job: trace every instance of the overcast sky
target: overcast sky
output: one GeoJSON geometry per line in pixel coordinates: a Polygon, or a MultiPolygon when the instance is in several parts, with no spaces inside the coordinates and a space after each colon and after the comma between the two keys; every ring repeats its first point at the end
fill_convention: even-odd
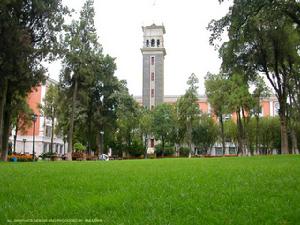
{"type": "MultiPolygon", "coordinates": [[[[208,43],[209,33],[206,29],[209,22],[213,19],[221,18],[228,10],[231,1],[227,1],[221,5],[215,0],[125,0],[95,0],[95,10],[96,14],[95,23],[99,38],[99,42],[103,45],[104,53],[116,58],[117,69],[116,74],[118,78],[127,80],[129,92],[134,95],[142,95],[142,55],[140,49],[143,43],[143,39],[142,26],[146,26],[154,23],[158,25],[164,24],[166,31],[164,42],[167,53],[165,60],[165,95],[177,95],[184,94],[187,87],[186,82],[188,77],[191,73],[195,73],[200,80],[199,94],[204,94],[204,77],[208,71],[218,73],[221,61],[218,57],[218,52],[208,43]]],[[[63,0],[65,4],[79,12],[85,0],[63,0]]],[[[60,68],[60,63],[52,63],[48,70],[51,77],[57,80],[60,68]]]]}

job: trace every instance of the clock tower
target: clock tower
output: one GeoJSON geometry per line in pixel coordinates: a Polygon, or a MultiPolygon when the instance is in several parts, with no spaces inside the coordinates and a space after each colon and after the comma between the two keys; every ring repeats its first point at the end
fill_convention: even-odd
{"type": "Polygon", "coordinates": [[[163,36],[165,33],[165,27],[162,25],[157,25],[153,24],[149,26],[142,27],[143,33],[143,46],[141,50],[143,57],[143,94],[142,96],[143,106],[150,109],[154,108],[157,104],[163,103],[164,97],[164,58],[166,54],[166,51],[164,47],[164,40],[163,36]]]}

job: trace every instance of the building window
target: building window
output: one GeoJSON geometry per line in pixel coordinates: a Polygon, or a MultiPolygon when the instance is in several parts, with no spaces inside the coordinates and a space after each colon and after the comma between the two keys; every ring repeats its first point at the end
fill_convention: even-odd
{"type": "Polygon", "coordinates": [[[150,147],[153,148],[154,146],[154,139],[150,139],[150,147]]]}
{"type": "Polygon", "coordinates": [[[218,155],[222,155],[223,153],[222,147],[215,147],[215,154],[218,155]]]}
{"type": "Polygon", "coordinates": [[[229,147],[229,154],[236,154],[236,148],[234,147],[229,147]]]}
{"type": "Polygon", "coordinates": [[[52,129],[52,127],[50,126],[46,126],[46,131],[45,136],[47,137],[51,137],[52,129]]]}
{"type": "Polygon", "coordinates": [[[154,97],[154,89],[151,89],[151,97],[154,97]]]}
{"type": "Polygon", "coordinates": [[[48,144],[46,143],[44,143],[43,148],[43,153],[47,153],[48,151],[48,144]]]}
{"type": "Polygon", "coordinates": [[[157,47],[160,47],[160,41],[161,40],[157,39],[157,47]]]}
{"type": "Polygon", "coordinates": [[[151,41],[151,47],[155,47],[155,40],[153,38],[151,41]]]}
{"type": "Polygon", "coordinates": [[[152,72],[151,75],[151,81],[154,81],[154,72],[152,72]]]}
{"type": "Polygon", "coordinates": [[[149,47],[149,40],[146,40],[146,47],[149,47]]]}
{"type": "Polygon", "coordinates": [[[151,60],[151,65],[154,65],[155,59],[152,55],[151,60]]]}

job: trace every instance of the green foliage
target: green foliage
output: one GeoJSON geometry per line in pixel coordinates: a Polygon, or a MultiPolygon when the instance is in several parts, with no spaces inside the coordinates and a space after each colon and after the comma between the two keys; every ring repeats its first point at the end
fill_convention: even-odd
{"type": "Polygon", "coordinates": [[[199,119],[195,124],[192,129],[192,138],[193,142],[196,146],[202,150],[207,153],[210,148],[215,144],[218,138],[219,131],[217,125],[213,119],[207,115],[203,114],[205,115],[201,115],[199,119]]]}
{"type": "Polygon", "coordinates": [[[133,141],[133,143],[129,146],[127,148],[128,153],[132,156],[137,157],[138,157],[144,154],[144,147],[142,143],[137,141],[133,141]]]}
{"type": "Polygon", "coordinates": [[[58,101],[59,94],[58,96],[58,87],[52,84],[51,84],[47,87],[47,91],[44,99],[43,100],[43,104],[39,106],[41,110],[43,115],[48,118],[54,119],[57,115],[58,101]]]}
{"type": "Polygon", "coordinates": [[[0,136],[3,137],[0,141],[0,151],[2,148],[2,159],[6,161],[7,155],[7,150],[8,134],[13,120],[11,112],[14,107],[13,102],[20,97],[24,97],[35,87],[45,80],[44,74],[45,70],[41,62],[45,60],[53,59],[57,52],[57,38],[63,22],[63,16],[68,10],[62,6],[61,0],[46,1],[42,0],[28,1],[1,1],[0,6],[0,90],[0,136]]]}
{"type": "MultiPolygon", "coordinates": [[[[290,104],[297,105],[295,100],[299,94],[298,88],[300,79],[299,74],[300,59],[299,50],[299,43],[300,39],[299,28],[299,11],[300,5],[299,1],[292,0],[288,1],[265,1],[255,0],[247,3],[242,0],[236,0],[233,4],[228,13],[221,19],[217,21],[213,20],[208,27],[212,34],[210,40],[211,45],[217,40],[219,40],[224,30],[228,30],[229,41],[224,42],[220,50],[220,55],[222,58],[222,70],[229,75],[240,74],[247,82],[256,78],[257,74],[263,74],[268,80],[276,94],[280,105],[279,114],[281,122],[281,149],[284,154],[288,153],[287,125],[288,111],[287,98],[294,99],[290,104]]],[[[235,100],[238,100],[237,95],[235,100]]]]}
{"type": "Polygon", "coordinates": [[[133,97],[129,95],[128,90],[126,86],[126,84],[123,80],[120,90],[115,93],[118,95],[117,102],[118,100],[117,117],[117,124],[116,141],[117,141],[121,144],[128,145],[126,146],[131,146],[133,141],[136,136],[138,136],[138,132],[140,116],[140,107],[133,97]]]}
{"type": "Polygon", "coordinates": [[[260,147],[259,151],[264,154],[270,154],[273,149],[279,151],[280,149],[281,142],[280,129],[280,121],[278,117],[273,117],[275,118],[261,118],[261,127],[259,133],[259,139],[260,147]]]}
{"type": "Polygon", "coordinates": [[[74,143],[74,150],[77,152],[81,152],[86,150],[86,146],[83,145],[83,144],[76,142],[78,143],[74,143]]]}
{"type": "Polygon", "coordinates": [[[189,78],[187,82],[189,86],[189,87],[185,94],[177,100],[176,106],[177,108],[177,115],[179,126],[181,131],[179,132],[184,138],[185,143],[186,143],[190,146],[191,146],[192,138],[192,126],[195,120],[197,120],[198,116],[199,116],[200,112],[198,104],[198,99],[197,86],[198,80],[194,74],[192,74],[189,78]]]}
{"type": "Polygon", "coordinates": [[[159,144],[155,146],[155,152],[157,156],[163,156],[161,155],[168,156],[173,156],[175,154],[175,150],[174,146],[167,145],[163,147],[165,148],[163,149],[162,150],[162,146],[163,145],[159,144]]]}
{"type": "Polygon", "coordinates": [[[227,142],[231,142],[237,144],[237,127],[236,123],[232,120],[228,120],[224,122],[224,132],[225,138],[227,142]]]}
{"type": "MultiPolygon", "coordinates": [[[[95,11],[92,0],[87,0],[84,5],[81,11],[79,20],[70,22],[72,23],[65,27],[65,33],[62,44],[64,50],[63,67],[60,78],[60,88],[62,105],[66,107],[61,107],[59,118],[59,125],[68,136],[69,140],[69,148],[72,148],[73,139],[87,144],[89,150],[101,151],[100,146],[106,147],[106,143],[108,143],[115,138],[112,134],[117,130],[117,123],[118,109],[122,107],[123,101],[123,92],[129,95],[125,84],[119,81],[114,74],[116,68],[115,59],[108,55],[103,55],[102,48],[99,42],[94,22],[95,11]],[[103,143],[99,135],[100,130],[105,132],[103,143]]],[[[135,102],[131,101],[128,105],[135,102]]],[[[68,149],[69,152],[73,149],[68,149]]]]}
{"type": "Polygon", "coordinates": [[[180,156],[186,157],[189,156],[189,155],[191,151],[192,150],[188,147],[181,147],[180,146],[179,151],[180,156]]]}
{"type": "Polygon", "coordinates": [[[228,95],[229,83],[225,76],[221,74],[214,74],[208,73],[205,78],[205,89],[208,100],[213,110],[213,113],[218,117],[222,116],[225,114],[231,112],[228,108],[228,95]]]}
{"type": "Polygon", "coordinates": [[[175,111],[174,113],[174,108],[172,105],[165,103],[159,105],[154,109],[153,114],[152,130],[154,135],[156,139],[161,140],[162,148],[163,153],[164,151],[165,142],[166,142],[170,139],[170,135],[174,127],[175,122],[174,117],[175,111]]]}
{"type": "Polygon", "coordinates": [[[18,133],[18,131],[24,131],[28,128],[32,126],[32,116],[33,112],[31,108],[29,106],[27,102],[27,97],[16,95],[12,103],[12,109],[11,113],[12,117],[12,126],[15,127],[16,133],[18,133]]]}

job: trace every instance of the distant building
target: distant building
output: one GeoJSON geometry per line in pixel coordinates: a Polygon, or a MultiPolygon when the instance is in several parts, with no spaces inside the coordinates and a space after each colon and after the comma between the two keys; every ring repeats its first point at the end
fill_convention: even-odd
{"type": "MultiPolygon", "coordinates": [[[[266,117],[270,116],[272,117],[278,115],[279,105],[278,101],[276,97],[277,96],[272,96],[265,98],[261,99],[261,112],[260,116],[262,117],[266,117]]],[[[213,115],[213,110],[210,105],[205,95],[199,95],[198,98],[198,105],[201,112],[213,115]]],[[[173,104],[175,104],[177,100],[182,96],[178,95],[165,95],[164,98],[163,102],[173,104]]],[[[142,97],[140,96],[134,96],[135,100],[141,105],[143,105],[142,102],[142,97]]],[[[226,119],[232,118],[235,119],[236,117],[235,113],[233,113],[225,116],[226,119]]]]}
{"type": "MultiPolygon", "coordinates": [[[[46,118],[40,113],[39,104],[43,105],[43,100],[46,94],[48,87],[52,84],[57,85],[57,82],[55,80],[48,78],[45,84],[43,84],[31,90],[33,91],[28,95],[28,99],[27,101],[30,107],[37,116],[37,119],[35,125],[35,133],[34,131],[35,139],[35,153],[37,157],[44,152],[49,152],[50,147],[51,139],[52,126],[51,119],[46,118]]],[[[33,125],[31,127],[22,132],[22,131],[18,132],[16,143],[16,153],[25,153],[32,154],[33,144],[33,125]]],[[[64,145],[63,137],[54,136],[53,151],[59,154],[64,154],[65,149],[67,148],[67,144],[64,145]]],[[[13,143],[15,132],[13,129],[10,139],[13,143]]]]}
{"type": "MultiPolygon", "coordinates": [[[[270,97],[261,99],[261,111],[260,116],[263,117],[272,117],[278,115],[279,104],[277,99],[274,95],[270,97]]],[[[210,105],[205,95],[203,95],[198,97],[198,105],[201,112],[213,116],[217,121],[217,119],[213,113],[213,110],[210,105]]],[[[234,143],[229,142],[225,142],[225,154],[235,154],[237,153],[237,149],[234,143]]],[[[222,144],[220,143],[215,143],[210,152],[210,155],[222,155],[223,153],[222,148],[222,144]]],[[[171,104],[175,104],[176,102],[181,96],[177,95],[166,95],[168,96],[164,96],[164,102],[167,103],[171,104]]],[[[225,115],[225,120],[234,119],[232,120],[236,121],[236,113],[233,113],[225,115]]],[[[155,142],[154,138],[150,139],[151,142],[148,147],[148,153],[150,149],[153,153],[154,149],[153,149],[155,142]]],[[[197,149],[196,146],[192,145],[192,148],[195,154],[201,154],[201,150],[197,149]]],[[[142,105],[142,97],[140,96],[134,96],[135,100],[141,105],[142,105]]],[[[276,155],[276,152],[272,153],[276,155]]]]}

